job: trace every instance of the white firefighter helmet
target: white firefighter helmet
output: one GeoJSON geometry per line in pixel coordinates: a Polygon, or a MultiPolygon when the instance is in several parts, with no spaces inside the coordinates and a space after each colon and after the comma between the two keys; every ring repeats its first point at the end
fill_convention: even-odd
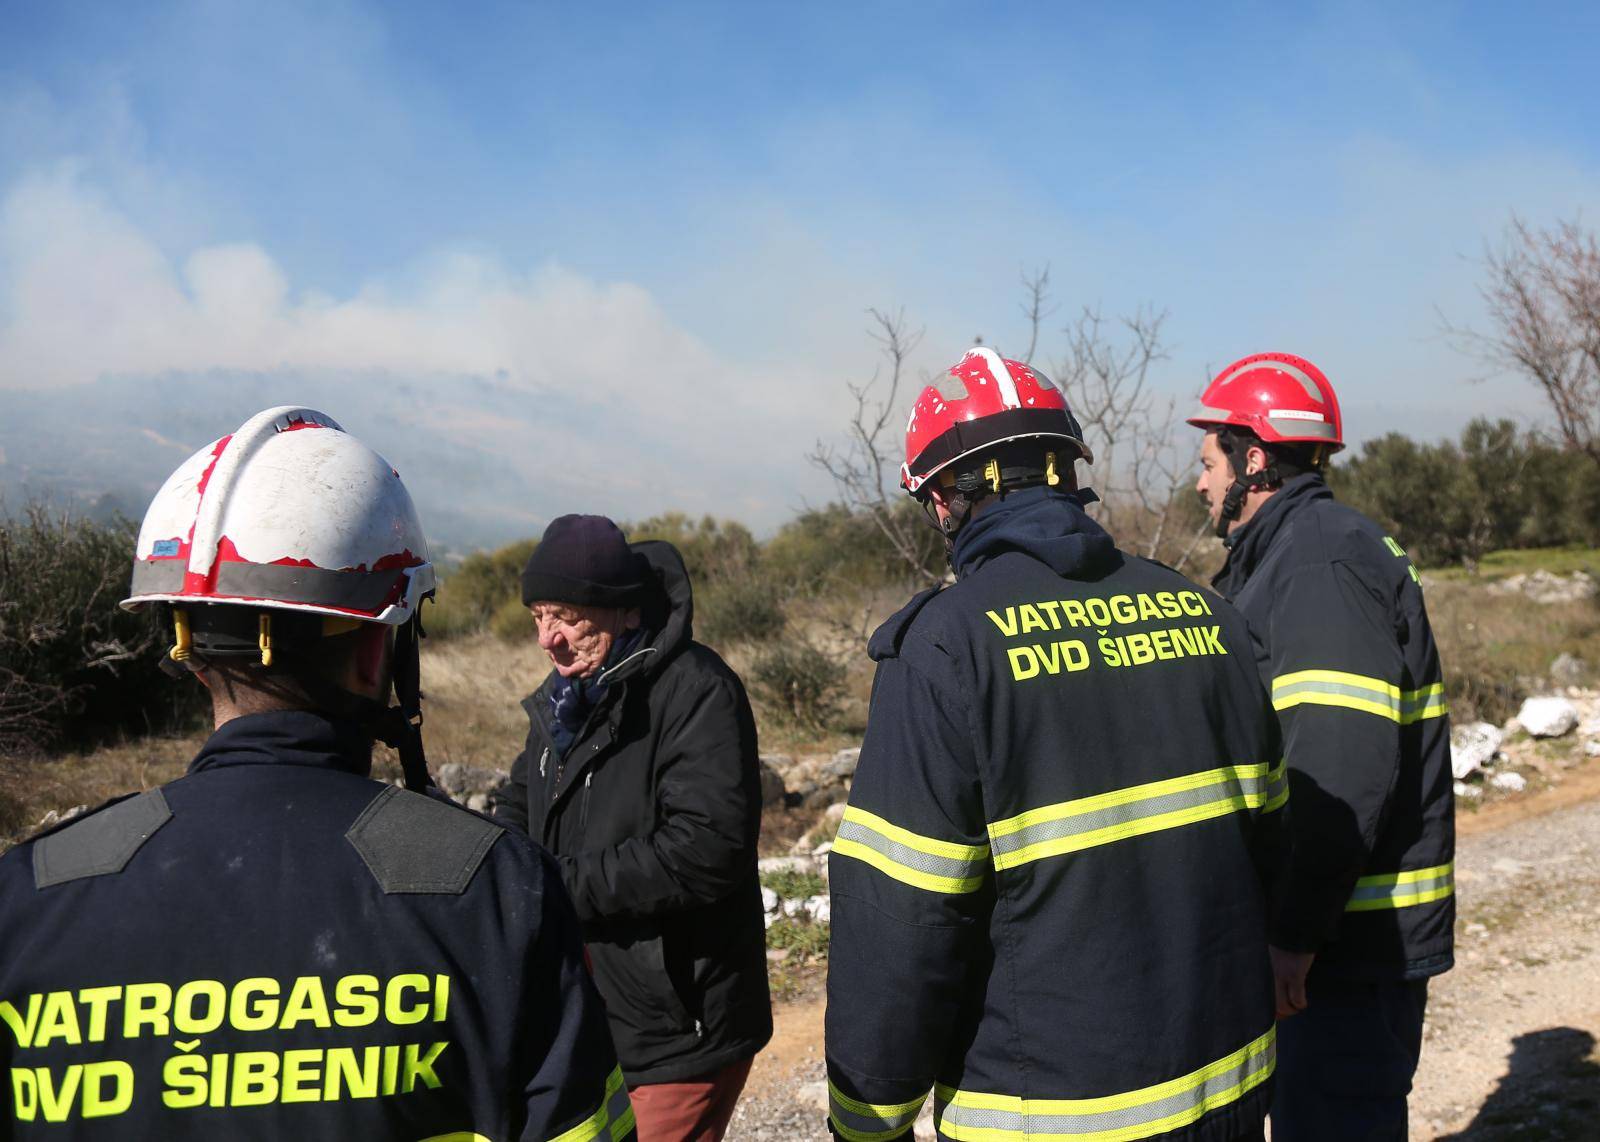
{"type": "Polygon", "coordinates": [[[130,595],[121,605],[131,611],[159,601],[182,607],[216,604],[326,616],[332,619],[399,626],[416,616],[422,599],[434,592],[435,575],[415,508],[396,470],[324,413],[285,405],[258,413],[233,433],[196,452],[168,478],[147,510],[138,538],[130,595]]]}

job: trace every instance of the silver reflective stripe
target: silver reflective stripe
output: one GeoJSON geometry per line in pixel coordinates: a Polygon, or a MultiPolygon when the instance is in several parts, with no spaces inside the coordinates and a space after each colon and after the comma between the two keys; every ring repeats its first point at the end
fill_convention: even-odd
{"type": "Polygon", "coordinates": [[[1448,704],[1442,683],[1437,683],[1403,695],[1402,712],[1402,723],[1409,723],[1425,719],[1443,716],[1448,713],[1448,704]]]}
{"type": "Polygon", "coordinates": [[[1059,1138],[1098,1142],[1148,1137],[1165,1133],[1194,1122],[1212,1110],[1232,1103],[1266,1080],[1275,1067],[1275,1031],[1271,1031],[1226,1058],[1177,1079],[1138,1091],[1098,1098],[1071,1100],[1043,1100],[937,1088],[935,1118],[940,1135],[962,1142],[1003,1142],[1059,1138]]]}
{"type": "Polygon", "coordinates": [[[895,880],[929,891],[948,893],[974,892],[981,886],[988,867],[989,849],[986,845],[970,845],[922,836],[888,822],[855,806],[848,806],[834,841],[833,854],[860,860],[895,880]]]}
{"type": "Polygon", "coordinates": [[[1319,698],[1318,704],[1337,705],[1360,709],[1375,707],[1369,711],[1400,720],[1401,703],[1398,691],[1373,680],[1372,685],[1353,680],[1359,676],[1350,675],[1346,681],[1318,678],[1281,679],[1274,682],[1272,695],[1275,708],[1282,709],[1300,704],[1310,697],[1319,698]],[[1341,698],[1352,699],[1357,701],[1337,701],[1341,698]]]}
{"type": "Polygon", "coordinates": [[[1262,809],[1265,813],[1279,809],[1287,800],[1289,792],[1288,773],[1286,762],[1282,762],[1268,774],[1268,784],[1262,809]]]}
{"type": "Polygon", "coordinates": [[[994,867],[1002,870],[1047,857],[1056,856],[1157,831],[1197,823],[1234,812],[1261,808],[1268,799],[1268,766],[1259,763],[1224,767],[1042,807],[989,825],[994,867]]]}
{"type": "Polygon", "coordinates": [[[1332,439],[1336,437],[1335,425],[1324,421],[1318,422],[1278,417],[1267,417],[1267,423],[1282,435],[1298,437],[1314,437],[1332,439]]]}
{"type": "Polygon", "coordinates": [[[1342,671],[1309,669],[1278,676],[1271,685],[1274,709],[1281,711],[1303,704],[1343,707],[1377,715],[1404,724],[1443,716],[1449,712],[1442,682],[1436,682],[1408,692],[1382,679],[1342,671]]]}
{"type": "Polygon", "coordinates": [[[1345,911],[1367,911],[1388,910],[1425,904],[1454,895],[1454,872],[1453,861],[1443,865],[1394,873],[1369,875],[1358,879],[1345,911]]]}
{"type": "Polygon", "coordinates": [[[609,1119],[609,1133],[614,1140],[623,1138],[634,1125],[635,1118],[626,1084],[617,1087],[607,1100],[607,1112],[609,1119]]]}
{"type": "Polygon", "coordinates": [[[926,1093],[913,1100],[899,1104],[871,1104],[852,1098],[840,1091],[830,1079],[828,1083],[829,1097],[829,1117],[838,1134],[849,1142],[875,1142],[895,1136],[913,1124],[926,1098],[926,1093]]]}
{"type": "Polygon", "coordinates": [[[1235,377],[1257,370],[1267,370],[1281,372],[1297,381],[1312,400],[1319,405],[1325,405],[1326,401],[1317,385],[1304,371],[1286,361],[1267,359],[1252,359],[1241,363],[1238,367],[1224,375],[1218,377],[1213,384],[1219,387],[1235,377]]]}
{"type": "MultiPolygon", "coordinates": [[[[212,596],[271,600],[341,608],[354,611],[374,612],[395,597],[404,597],[407,569],[394,568],[377,571],[347,571],[289,565],[221,562],[217,565],[213,595],[195,596],[195,603],[212,602],[212,596]]],[[[141,560],[134,565],[130,594],[134,596],[179,594],[185,582],[186,564],[182,559],[141,560]]]]}

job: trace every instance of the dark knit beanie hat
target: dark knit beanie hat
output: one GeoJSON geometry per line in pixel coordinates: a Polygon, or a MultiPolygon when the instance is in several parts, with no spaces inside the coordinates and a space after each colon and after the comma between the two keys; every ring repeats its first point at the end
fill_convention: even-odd
{"type": "Polygon", "coordinates": [[[566,515],[551,521],[521,574],[522,602],[527,606],[540,601],[590,606],[623,607],[637,604],[645,584],[645,569],[639,557],[631,550],[620,528],[608,517],[591,515],[566,515]]]}

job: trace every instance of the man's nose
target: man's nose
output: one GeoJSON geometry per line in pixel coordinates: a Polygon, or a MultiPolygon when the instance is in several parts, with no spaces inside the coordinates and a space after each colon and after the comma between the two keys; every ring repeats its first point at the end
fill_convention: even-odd
{"type": "Polygon", "coordinates": [[[561,639],[559,631],[553,626],[547,626],[540,624],[537,629],[538,635],[538,642],[541,648],[548,652],[554,650],[560,645],[561,639]]]}

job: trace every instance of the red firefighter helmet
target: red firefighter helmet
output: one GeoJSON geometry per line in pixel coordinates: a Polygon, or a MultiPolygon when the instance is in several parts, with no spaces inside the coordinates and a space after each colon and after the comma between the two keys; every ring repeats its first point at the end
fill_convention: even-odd
{"type": "Polygon", "coordinates": [[[1187,423],[1207,430],[1230,425],[1248,430],[1265,443],[1306,443],[1327,445],[1329,453],[1343,448],[1341,411],[1334,389],[1324,374],[1314,364],[1301,357],[1279,353],[1261,353],[1238,360],[1221,371],[1201,395],[1201,408],[1187,423]]]}
{"type": "Polygon", "coordinates": [[[1004,359],[992,349],[977,346],[921,393],[914,404],[907,427],[900,485],[916,497],[927,481],[962,458],[1000,443],[1026,438],[1059,439],[1070,449],[1071,458],[1093,462],[1092,452],[1082,440],[1082,430],[1061,392],[1046,375],[1020,362],[1004,359]]]}

